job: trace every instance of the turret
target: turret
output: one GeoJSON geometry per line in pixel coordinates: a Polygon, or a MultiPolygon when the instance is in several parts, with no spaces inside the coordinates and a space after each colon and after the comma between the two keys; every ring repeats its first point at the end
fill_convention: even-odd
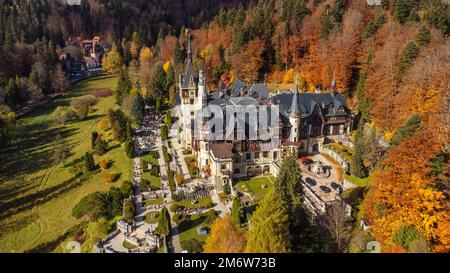
{"type": "Polygon", "coordinates": [[[301,116],[298,98],[298,85],[299,84],[295,83],[294,92],[290,109],[289,110],[289,120],[291,124],[290,141],[294,142],[298,142],[299,141],[299,137],[300,127],[299,129],[300,123],[300,114],[301,116]]]}
{"type": "Polygon", "coordinates": [[[199,72],[198,92],[199,93],[198,104],[200,110],[202,107],[206,107],[208,103],[208,97],[206,89],[206,86],[204,72],[202,69],[199,72]]]}
{"type": "Polygon", "coordinates": [[[298,85],[296,82],[295,84],[293,98],[291,104],[291,106],[289,110],[289,117],[299,117],[300,115],[300,110],[298,100],[298,85]]]}

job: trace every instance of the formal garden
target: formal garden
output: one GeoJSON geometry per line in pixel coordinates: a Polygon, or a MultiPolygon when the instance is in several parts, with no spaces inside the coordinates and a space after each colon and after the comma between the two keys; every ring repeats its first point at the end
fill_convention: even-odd
{"type": "Polygon", "coordinates": [[[148,154],[141,157],[141,164],[143,172],[141,177],[142,179],[141,186],[141,190],[145,191],[146,190],[157,190],[161,188],[160,167],[158,161],[159,155],[157,151],[153,151],[148,154]]]}

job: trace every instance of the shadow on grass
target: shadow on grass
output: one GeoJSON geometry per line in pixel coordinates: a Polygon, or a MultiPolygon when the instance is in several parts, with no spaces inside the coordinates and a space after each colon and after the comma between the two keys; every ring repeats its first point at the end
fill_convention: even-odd
{"type": "Polygon", "coordinates": [[[11,178],[17,178],[18,175],[24,175],[37,172],[38,171],[47,168],[53,164],[52,157],[54,149],[53,142],[59,133],[64,139],[75,134],[80,130],[76,128],[49,128],[51,129],[35,130],[26,137],[19,140],[6,149],[0,151],[1,154],[6,155],[0,158],[0,181],[11,178]]]}
{"type": "Polygon", "coordinates": [[[5,202],[0,204],[0,220],[1,220],[10,216],[18,213],[24,210],[30,209],[35,206],[43,204],[59,196],[80,185],[86,180],[84,179],[79,179],[81,175],[77,175],[55,186],[50,187],[41,191],[18,198],[11,201],[5,202]]]}
{"type": "Polygon", "coordinates": [[[201,224],[206,220],[206,216],[200,216],[200,217],[194,220],[185,220],[181,222],[178,226],[178,234],[180,234],[189,230],[201,224]]]}

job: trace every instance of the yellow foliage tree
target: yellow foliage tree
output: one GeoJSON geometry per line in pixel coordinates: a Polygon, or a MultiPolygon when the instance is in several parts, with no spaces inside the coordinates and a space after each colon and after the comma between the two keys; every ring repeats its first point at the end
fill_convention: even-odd
{"type": "Polygon", "coordinates": [[[240,253],[244,250],[246,241],[245,234],[240,230],[236,227],[230,215],[228,213],[225,217],[216,219],[213,223],[211,227],[211,234],[207,239],[204,248],[204,252],[209,253],[240,253]]]}

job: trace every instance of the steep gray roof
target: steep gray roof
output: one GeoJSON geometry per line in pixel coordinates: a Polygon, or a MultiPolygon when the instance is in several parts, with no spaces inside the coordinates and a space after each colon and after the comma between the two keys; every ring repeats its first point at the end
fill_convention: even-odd
{"type": "Polygon", "coordinates": [[[294,93],[292,98],[292,102],[289,111],[290,115],[299,115],[301,113],[298,100],[298,85],[296,84],[294,89],[294,93]]]}
{"type": "MultiPolygon", "coordinates": [[[[325,116],[336,115],[346,115],[350,113],[350,110],[347,106],[345,98],[340,94],[335,94],[334,96],[330,93],[299,93],[297,96],[297,101],[302,118],[303,119],[308,119],[314,110],[316,106],[320,106],[325,116]]],[[[294,94],[290,93],[283,93],[273,96],[272,99],[273,103],[279,105],[280,110],[280,114],[288,117],[289,113],[290,107],[293,103],[294,94]]]]}
{"type": "Polygon", "coordinates": [[[249,92],[249,94],[253,97],[259,99],[267,99],[269,96],[269,90],[267,85],[263,83],[255,83],[250,87],[249,92]]]}
{"type": "Polygon", "coordinates": [[[194,68],[192,63],[192,59],[188,58],[187,61],[186,65],[185,72],[182,78],[182,84],[181,88],[188,88],[189,86],[189,82],[192,76],[193,80],[194,78],[194,82],[198,82],[198,75],[195,75],[195,73],[194,68]]]}
{"type": "Polygon", "coordinates": [[[244,91],[246,94],[248,91],[248,87],[241,81],[237,78],[236,77],[231,88],[231,94],[229,95],[236,97],[241,96],[240,92],[241,88],[245,90],[244,91]]]}

